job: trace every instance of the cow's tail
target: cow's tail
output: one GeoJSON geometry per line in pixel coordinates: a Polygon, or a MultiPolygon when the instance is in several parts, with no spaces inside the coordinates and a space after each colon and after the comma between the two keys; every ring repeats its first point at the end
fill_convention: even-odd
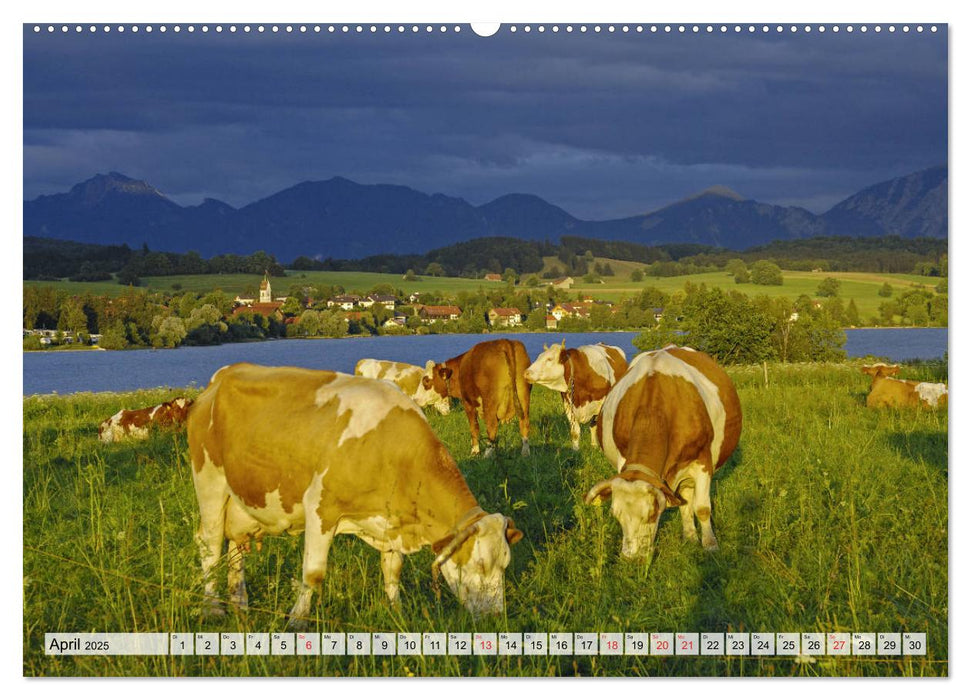
{"type": "Polygon", "coordinates": [[[515,411],[518,419],[522,420],[524,416],[524,409],[519,396],[519,391],[520,375],[517,370],[524,372],[526,368],[517,368],[516,355],[516,347],[511,342],[507,346],[507,352],[504,353],[510,373],[512,394],[515,411]]]}

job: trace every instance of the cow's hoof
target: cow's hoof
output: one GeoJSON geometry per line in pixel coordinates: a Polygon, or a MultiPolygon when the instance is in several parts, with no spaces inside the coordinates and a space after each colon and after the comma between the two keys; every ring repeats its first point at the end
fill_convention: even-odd
{"type": "Polygon", "coordinates": [[[203,618],[211,618],[220,619],[226,617],[226,611],[221,603],[214,601],[208,601],[203,606],[201,611],[203,618]]]}
{"type": "Polygon", "coordinates": [[[308,630],[310,627],[310,620],[303,618],[288,617],[287,622],[285,627],[286,631],[301,632],[308,630]]]}
{"type": "Polygon", "coordinates": [[[493,456],[494,452],[494,448],[492,447],[488,447],[484,453],[483,455],[485,458],[489,458],[493,456]]]}
{"type": "Polygon", "coordinates": [[[709,552],[713,552],[718,550],[718,544],[716,540],[712,539],[711,540],[703,539],[702,545],[705,550],[709,552]]]}
{"type": "Polygon", "coordinates": [[[530,454],[530,448],[528,444],[523,444],[521,452],[522,457],[523,456],[529,456],[530,454]]]}
{"type": "MultiPolygon", "coordinates": [[[[697,532],[693,530],[683,530],[683,536],[684,540],[688,542],[698,542],[698,537],[697,532]]],[[[717,542],[715,546],[717,547],[717,542]]]]}
{"type": "Polygon", "coordinates": [[[579,444],[577,443],[573,443],[571,446],[572,450],[575,452],[579,452],[580,448],[579,444]]]}

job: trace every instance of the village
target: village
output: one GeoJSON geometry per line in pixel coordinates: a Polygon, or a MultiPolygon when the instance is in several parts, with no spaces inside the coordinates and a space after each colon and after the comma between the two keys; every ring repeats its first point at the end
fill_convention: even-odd
{"type": "MultiPolygon", "coordinates": [[[[232,300],[230,308],[207,319],[209,323],[236,324],[251,323],[262,328],[264,337],[309,337],[342,335],[447,332],[469,330],[455,323],[481,313],[482,321],[471,326],[479,332],[491,329],[554,330],[560,329],[577,330],[569,324],[587,325],[594,316],[615,315],[618,309],[614,303],[578,293],[572,301],[566,301],[575,278],[567,277],[547,280],[543,288],[526,293],[518,289],[502,296],[523,299],[519,305],[482,307],[483,297],[490,296],[485,289],[475,299],[475,308],[460,306],[455,299],[428,292],[368,293],[338,293],[321,300],[313,297],[314,288],[305,288],[303,295],[275,295],[270,275],[265,274],[259,284],[258,295],[248,296],[237,294],[232,300]],[[328,320],[343,323],[343,327],[320,333],[320,324],[309,322],[325,314],[328,320]]],[[[55,327],[24,328],[25,348],[101,346],[103,335],[82,313],[75,313],[75,321],[62,312],[55,327]]],[[[177,318],[169,305],[161,305],[153,323],[154,327],[166,324],[166,318],[176,318],[168,323],[183,340],[192,321],[177,318]]],[[[651,307],[641,321],[656,324],[662,319],[663,307],[651,307]]],[[[505,280],[501,275],[489,273],[481,277],[484,282],[497,285],[505,280]]],[[[105,316],[111,316],[116,301],[107,299],[105,316]]],[[[162,347],[181,344],[164,342],[162,347]]]]}

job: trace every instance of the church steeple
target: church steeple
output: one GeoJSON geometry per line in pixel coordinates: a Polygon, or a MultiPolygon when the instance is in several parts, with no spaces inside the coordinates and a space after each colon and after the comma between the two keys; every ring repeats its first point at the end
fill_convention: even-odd
{"type": "Polygon", "coordinates": [[[259,299],[260,303],[269,303],[273,301],[272,297],[271,286],[268,277],[268,271],[265,271],[264,278],[260,285],[260,295],[259,299]]]}

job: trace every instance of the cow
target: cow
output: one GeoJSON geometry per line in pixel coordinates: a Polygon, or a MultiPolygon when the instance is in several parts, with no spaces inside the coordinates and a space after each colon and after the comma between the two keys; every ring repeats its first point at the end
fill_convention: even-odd
{"type": "Polygon", "coordinates": [[[240,363],[219,369],[196,401],[187,421],[189,450],[200,515],[197,542],[202,562],[208,613],[226,614],[218,600],[212,572],[228,540],[228,576],[231,604],[245,609],[247,598],[242,557],[254,537],[258,543],[264,534],[304,533],[302,584],[287,625],[292,629],[305,628],[313,595],[325,576],[330,546],[336,534],[354,534],[379,551],[386,595],[393,604],[399,601],[399,578],[404,556],[429,545],[436,555],[431,572],[437,590],[439,571],[460,602],[475,615],[500,613],[504,608],[504,572],[510,561],[510,546],[523,536],[509,517],[482,511],[445,446],[435,437],[420,407],[388,382],[327,371],[240,363]]]}
{"type": "MultiPolygon", "coordinates": [[[[549,347],[544,344],[544,350],[526,370],[524,376],[527,382],[544,386],[560,393],[569,424],[573,450],[579,450],[581,426],[595,419],[609,390],[623,376],[627,369],[626,355],[620,348],[602,343],[567,349],[564,342],[549,347]]],[[[595,429],[591,426],[591,441],[596,446],[595,429]]]]}
{"type": "Polygon", "coordinates": [[[946,384],[896,379],[892,377],[900,372],[900,365],[888,365],[883,362],[861,367],[862,372],[872,377],[871,386],[866,401],[867,408],[896,407],[926,407],[931,408],[946,407],[948,402],[948,389],[946,384]]]}
{"type": "Polygon", "coordinates": [[[155,406],[138,409],[123,409],[101,423],[98,429],[99,439],[105,443],[117,442],[127,438],[139,440],[147,439],[153,426],[161,428],[176,428],[184,424],[192,400],[181,397],[155,406]]]}
{"type": "Polygon", "coordinates": [[[522,455],[529,455],[529,412],[531,385],[526,382],[523,375],[531,361],[522,343],[516,340],[501,339],[478,343],[464,353],[438,364],[431,360],[427,362],[422,384],[425,389],[433,391],[443,398],[453,397],[460,399],[470,425],[471,437],[471,455],[480,454],[478,413],[481,413],[486,425],[488,442],[485,456],[491,455],[496,443],[499,424],[517,418],[522,442],[522,455]]]}
{"type": "Polygon", "coordinates": [[[404,363],[384,360],[370,359],[361,359],[356,363],[354,375],[390,381],[399,387],[405,394],[409,396],[420,406],[432,405],[443,415],[449,414],[451,405],[450,398],[440,396],[434,391],[425,389],[421,381],[425,371],[422,367],[404,363]]]}
{"type": "Polygon", "coordinates": [[[698,541],[694,518],[700,523],[703,547],[709,551],[718,548],[711,522],[710,485],[714,471],[726,462],[738,444],[742,422],[740,402],[731,380],[710,356],[702,352],[673,345],[634,357],[625,375],[607,395],[597,422],[597,439],[604,453],[619,474],[598,483],[585,495],[588,504],[612,495],[612,511],[623,531],[622,557],[651,560],[660,515],[667,507],[679,505],[684,539],[698,541]]]}

